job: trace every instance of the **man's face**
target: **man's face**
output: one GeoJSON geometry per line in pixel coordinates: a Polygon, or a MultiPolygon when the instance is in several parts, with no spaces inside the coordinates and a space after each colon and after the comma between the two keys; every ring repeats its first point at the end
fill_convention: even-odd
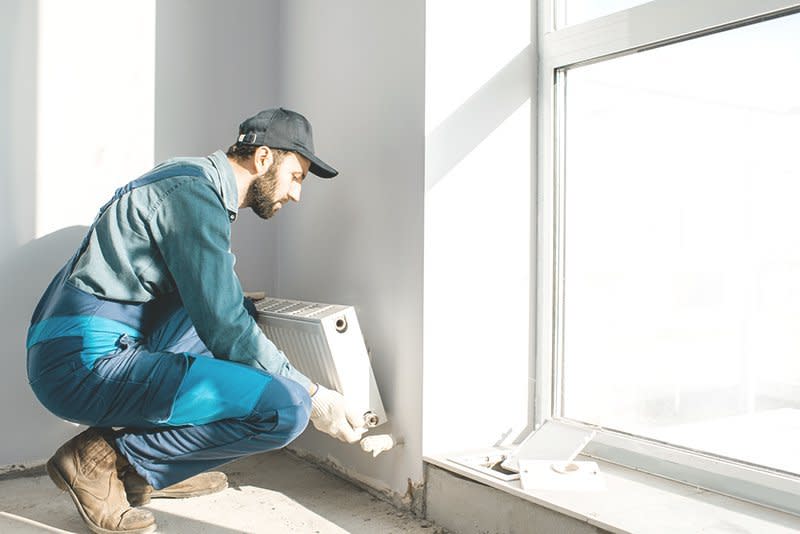
{"type": "Polygon", "coordinates": [[[302,182],[307,174],[310,166],[310,161],[298,154],[293,152],[286,153],[275,153],[273,162],[268,169],[251,183],[246,196],[246,203],[260,218],[267,219],[273,216],[280,208],[291,200],[299,203],[301,192],[302,182]]]}

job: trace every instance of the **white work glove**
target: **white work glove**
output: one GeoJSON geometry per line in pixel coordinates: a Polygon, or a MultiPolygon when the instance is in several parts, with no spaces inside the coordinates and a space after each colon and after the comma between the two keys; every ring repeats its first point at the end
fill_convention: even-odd
{"type": "Polygon", "coordinates": [[[316,429],[347,443],[356,443],[367,430],[364,426],[364,416],[347,407],[344,397],[338,392],[318,385],[318,389],[311,398],[312,404],[310,419],[316,429]]]}

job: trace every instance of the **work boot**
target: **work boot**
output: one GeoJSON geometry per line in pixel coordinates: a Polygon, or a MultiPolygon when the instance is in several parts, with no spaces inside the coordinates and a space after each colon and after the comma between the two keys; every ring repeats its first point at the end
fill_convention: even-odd
{"type": "Polygon", "coordinates": [[[69,492],[81,517],[91,531],[100,534],[141,534],[153,532],[156,528],[155,519],[149,511],[131,508],[127,501],[124,486],[117,473],[117,469],[128,462],[120,456],[97,429],[89,428],[60,447],[46,465],[48,475],[61,490],[69,492]]]}
{"type": "Polygon", "coordinates": [[[171,498],[178,499],[206,495],[221,491],[228,487],[227,478],[223,472],[210,472],[202,473],[162,489],[158,491],[130,467],[124,473],[123,480],[130,506],[139,506],[149,503],[152,498],[171,498]]]}

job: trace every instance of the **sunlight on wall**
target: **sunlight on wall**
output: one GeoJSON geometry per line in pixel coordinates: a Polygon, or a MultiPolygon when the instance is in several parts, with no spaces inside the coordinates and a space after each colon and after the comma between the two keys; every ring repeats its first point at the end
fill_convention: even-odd
{"type": "Polygon", "coordinates": [[[535,92],[536,54],[531,39],[531,14],[528,2],[500,2],[487,9],[485,4],[434,2],[427,3],[426,158],[424,360],[424,454],[430,454],[513,442],[529,424],[530,249],[532,125],[532,98],[535,92]]]}
{"type": "Polygon", "coordinates": [[[425,413],[434,420],[449,422],[442,438],[449,440],[460,434],[459,443],[477,440],[472,446],[491,445],[497,440],[512,439],[526,426],[529,317],[529,231],[530,177],[528,161],[530,156],[530,105],[530,101],[520,108],[457,166],[428,195],[426,217],[428,245],[426,256],[426,349],[426,371],[448,383],[448,398],[458,389],[476,404],[465,410],[454,410],[449,401],[425,413]]]}
{"type": "Polygon", "coordinates": [[[490,4],[475,2],[461,2],[457,0],[436,0],[426,4],[426,135],[429,134],[521,51],[531,43],[531,6],[529,1],[509,0],[498,0],[490,4]]]}
{"type": "Polygon", "coordinates": [[[116,188],[146,171],[152,165],[154,146],[155,41],[155,0],[108,2],[100,0],[39,0],[38,112],[36,238],[70,225],[90,225],[99,207],[113,194],[116,188]]]}

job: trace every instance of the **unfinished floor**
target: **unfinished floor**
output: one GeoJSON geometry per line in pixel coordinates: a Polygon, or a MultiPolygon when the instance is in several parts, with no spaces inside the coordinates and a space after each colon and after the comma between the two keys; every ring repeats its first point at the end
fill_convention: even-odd
{"type": "MultiPolygon", "coordinates": [[[[183,500],[155,500],[146,507],[154,512],[160,533],[190,534],[213,533],[287,533],[440,534],[444,532],[441,528],[397,509],[351,484],[283,451],[278,451],[253,456],[227,465],[222,470],[229,474],[230,488],[218,494],[183,500]]],[[[55,487],[45,475],[0,481],[0,533],[88,532],[78,515],[70,498],[55,487]]]]}

